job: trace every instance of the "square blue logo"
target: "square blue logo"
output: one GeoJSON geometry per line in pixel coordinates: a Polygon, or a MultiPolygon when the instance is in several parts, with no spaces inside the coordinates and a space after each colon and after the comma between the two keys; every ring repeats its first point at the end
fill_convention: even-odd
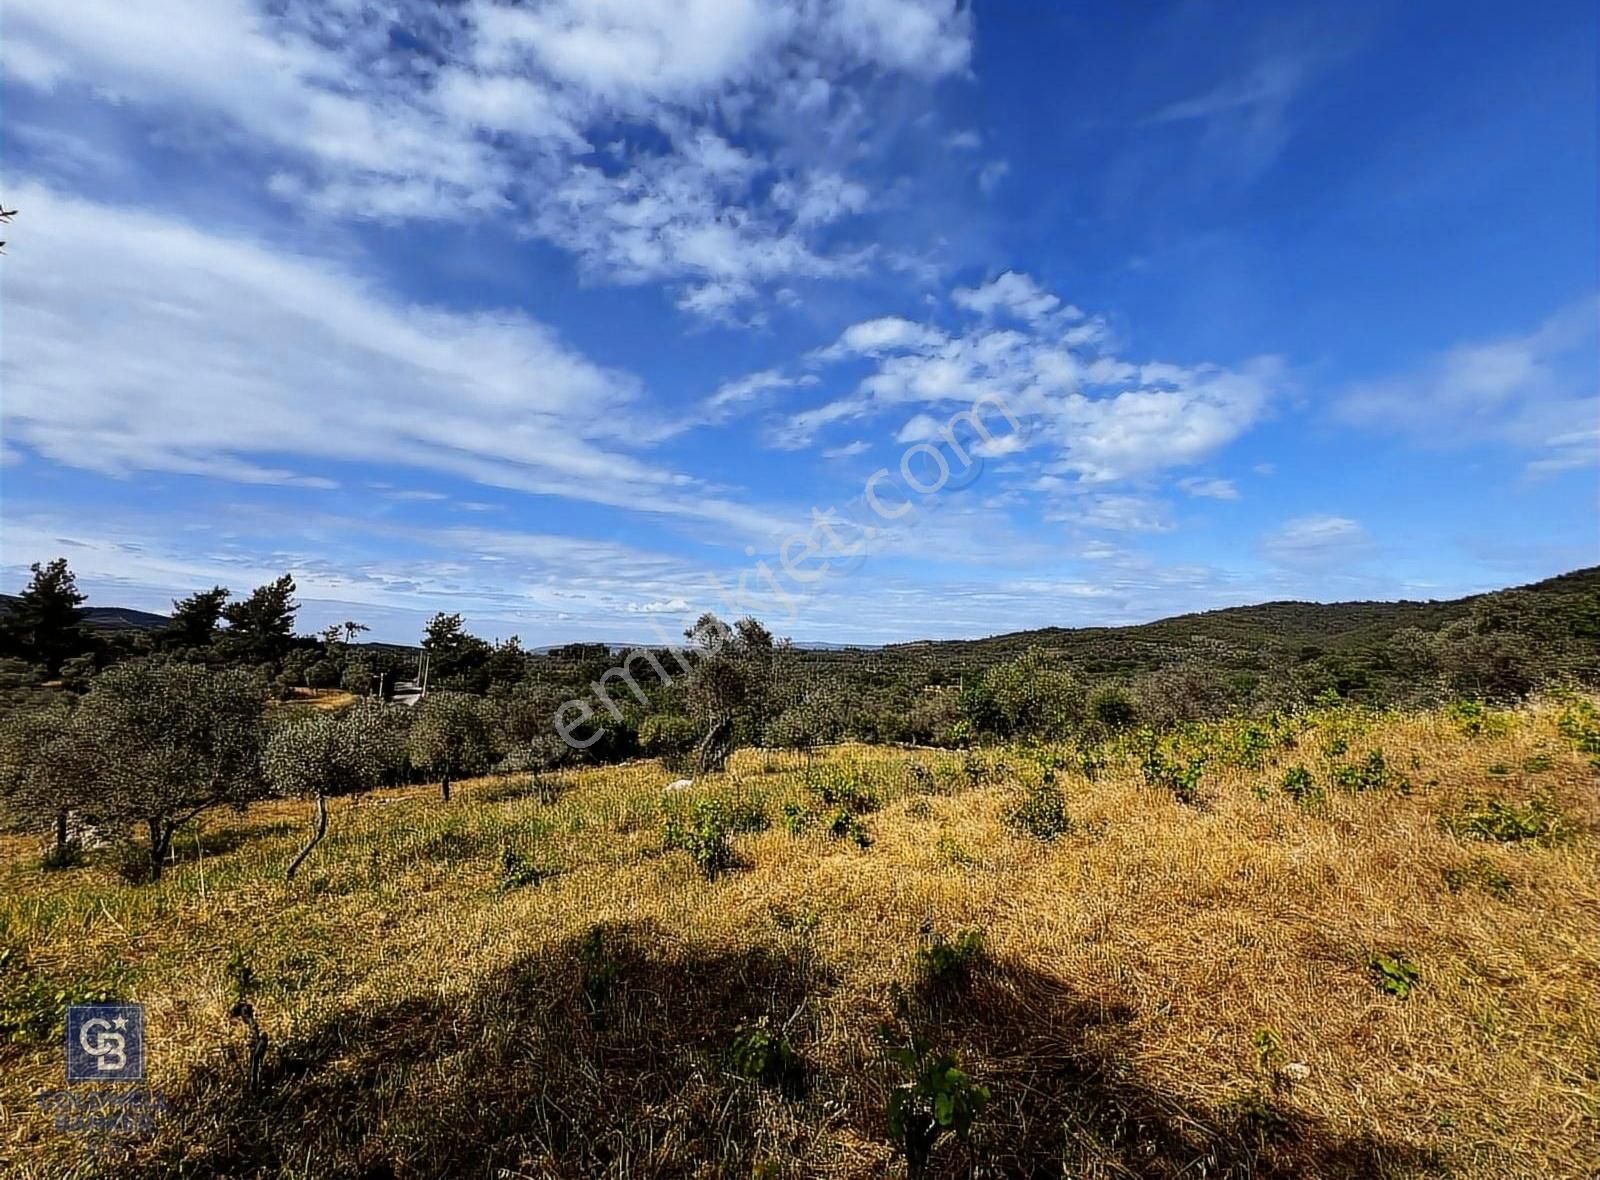
{"type": "Polygon", "coordinates": [[[130,1082],[143,1080],[145,1063],[143,1005],[98,1004],[69,1006],[67,1014],[67,1081],[71,1083],[95,1081],[130,1082]]]}

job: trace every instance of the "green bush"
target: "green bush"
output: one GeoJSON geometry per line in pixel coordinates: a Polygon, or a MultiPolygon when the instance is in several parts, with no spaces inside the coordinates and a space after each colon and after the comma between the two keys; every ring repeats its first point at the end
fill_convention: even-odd
{"type": "Polygon", "coordinates": [[[1390,768],[1381,750],[1371,750],[1363,763],[1337,766],[1333,772],[1333,783],[1341,789],[1356,792],[1374,791],[1390,788],[1406,793],[1410,791],[1410,781],[1390,768]]]}
{"type": "Polygon", "coordinates": [[[711,881],[735,867],[736,860],[729,837],[733,829],[732,818],[728,809],[718,799],[698,802],[687,820],[679,814],[669,815],[664,835],[664,847],[668,850],[679,850],[688,852],[705,877],[711,881]]]}
{"type": "Polygon", "coordinates": [[[1449,866],[1442,870],[1442,875],[1447,888],[1452,893],[1459,893],[1470,887],[1477,887],[1499,900],[1507,900],[1514,892],[1515,886],[1511,879],[1485,857],[1478,857],[1465,865],[1449,866]]]}
{"type": "Polygon", "coordinates": [[[855,814],[840,807],[824,819],[825,830],[831,839],[851,841],[863,849],[870,847],[872,840],[864,824],[855,814]]]}
{"type": "Polygon", "coordinates": [[[819,777],[816,787],[817,794],[825,807],[845,810],[855,815],[869,814],[880,808],[880,800],[876,793],[864,785],[856,771],[837,767],[829,767],[824,770],[819,777]]]}
{"type": "Polygon", "coordinates": [[[1029,790],[1022,800],[1007,815],[1008,824],[1018,832],[1046,842],[1053,841],[1070,830],[1071,822],[1067,813],[1064,794],[1055,782],[1053,772],[1047,772],[1041,782],[1029,790]]]}
{"type": "Polygon", "coordinates": [[[66,982],[52,980],[29,966],[15,947],[0,947],[0,1040],[21,1044],[44,1044],[56,1040],[64,1033],[67,1009],[73,1005],[117,1002],[123,989],[125,968],[117,965],[100,977],[79,979],[66,982]]]}
{"type": "Polygon", "coordinates": [[[1193,806],[1200,801],[1199,785],[1205,761],[1203,755],[1182,760],[1167,752],[1152,730],[1141,731],[1141,771],[1147,784],[1171,792],[1180,803],[1193,806]]]}
{"type": "Polygon", "coordinates": [[[1133,727],[1138,722],[1138,707],[1133,697],[1120,688],[1109,686],[1098,690],[1090,697],[1089,712],[1096,723],[1108,732],[1118,733],[1133,727]]]}
{"type": "Polygon", "coordinates": [[[591,1018],[599,1015],[609,999],[621,975],[621,965],[609,945],[608,930],[602,925],[595,925],[588,930],[578,948],[578,962],[582,995],[591,1018]]]}
{"type": "Polygon", "coordinates": [[[557,870],[543,866],[531,860],[516,849],[508,846],[502,852],[501,888],[508,891],[530,886],[538,886],[558,874],[557,870]]]}
{"type": "Polygon", "coordinates": [[[802,1088],[804,1069],[801,1058],[789,1041],[764,1023],[743,1025],[735,1034],[727,1052],[728,1067],[739,1076],[795,1095],[802,1088]]]}
{"type": "Polygon", "coordinates": [[[1392,951],[1387,953],[1374,953],[1369,957],[1368,966],[1378,989],[1399,999],[1405,999],[1421,983],[1420,973],[1402,952],[1392,951]]]}
{"type": "Polygon", "coordinates": [[[690,717],[674,713],[661,713],[647,716],[640,725],[638,733],[640,745],[648,756],[657,757],[666,769],[676,772],[689,769],[695,749],[702,735],[700,729],[690,717]]]}
{"type": "Polygon", "coordinates": [[[958,1059],[951,1054],[933,1051],[927,1043],[916,1037],[907,1045],[896,1045],[891,1029],[884,1034],[890,1060],[901,1068],[905,1078],[891,1091],[888,1109],[888,1138],[906,1157],[909,1177],[916,1178],[925,1176],[936,1145],[948,1134],[963,1142],[993,1095],[961,1068],[958,1059]]]}
{"type": "Polygon", "coordinates": [[[932,932],[918,950],[915,957],[915,965],[918,975],[927,987],[937,990],[949,990],[967,981],[976,966],[982,962],[985,951],[985,940],[982,930],[968,929],[957,933],[953,938],[946,938],[941,932],[932,932]]]}
{"type": "Polygon", "coordinates": [[[1482,700],[1457,700],[1446,707],[1446,716],[1455,723],[1461,732],[1469,736],[1499,736],[1509,732],[1512,723],[1506,714],[1490,710],[1482,700]]]}
{"type": "Polygon", "coordinates": [[[797,803],[791,801],[784,804],[783,809],[783,822],[784,828],[790,836],[798,837],[804,834],[812,825],[815,821],[816,817],[810,810],[797,803]]]}
{"type": "Polygon", "coordinates": [[[1588,755],[1593,765],[1600,769],[1600,710],[1587,698],[1577,697],[1565,707],[1558,720],[1559,730],[1573,745],[1578,752],[1588,755]]]}
{"type": "Polygon", "coordinates": [[[1282,790],[1298,804],[1309,803],[1321,798],[1323,792],[1316,784],[1310,771],[1304,767],[1291,767],[1285,772],[1282,782],[1282,790]]]}
{"type": "Polygon", "coordinates": [[[1496,798],[1469,801],[1459,814],[1443,819],[1443,827],[1457,835],[1482,840],[1510,843],[1530,840],[1549,843],[1563,835],[1566,827],[1564,818],[1559,811],[1545,800],[1536,798],[1522,805],[1496,798]]]}

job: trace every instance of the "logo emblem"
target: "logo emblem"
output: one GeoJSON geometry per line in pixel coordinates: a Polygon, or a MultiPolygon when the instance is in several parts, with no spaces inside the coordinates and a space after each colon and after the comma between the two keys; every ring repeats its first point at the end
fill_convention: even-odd
{"type": "Polygon", "coordinates": [[[69,1083],[96,1081],[138,1081],[144,1078],[144,1040],[143,1009],[141,1005],[104,1005],[70,1005],[67,1015],[67,1079],[69,1083]]]}

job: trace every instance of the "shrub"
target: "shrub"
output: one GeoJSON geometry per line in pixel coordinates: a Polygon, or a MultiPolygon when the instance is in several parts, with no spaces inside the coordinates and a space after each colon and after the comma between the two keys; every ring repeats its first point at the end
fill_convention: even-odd
{"type": "Polygon", "coordinates": [[[1249,723],[1238,731],[1235,742],[1234,758],[1238,765],[1248,769],[1262,769],[1266,755],[1276,744],[1267,730],[1253,723],[1249,723]]]}
{"type": "Polygon", "coordinates": [[[771,821],[764,808],[754,802],[740,801],[729,807],[727,812],[730,831],[734,833],[754,833],[769,830],[771,821]]]}
{"type": "Polygon", "coordinates": [[[1511,879],[1484,857],[1478,857],[1465,865],[1449,866],[1442,870],[1442,875],[1447,888],[1452,893],[1459,893],[1470,887],[1477,887],[1499,900],[1505,900],[1513,894],[1515,887],[1511,879]]]}
{"type": "Polygon", "coordinates": [[[677,713],[661,713],[647,716],[639,727],[639,741],[645,753],[660,760],[665,768],[675,772],[687,770],[692,764],[694,750],[701,736],[699,728],[692,719],[677,713]]]}
{"type": "Polygon", "coordinates": [[[1361,792],[1395,788],[1406,794],[1410,789],[1410,783],[1404,776],[1390,769],[1381,750],[1371,750],[1364,761],[1357,765],[1344,765],[1334,768],[1333,777],[1334,784],[1344,790],[1361,792]]]}
{"type": "Polygon", "coordinates": [[[1194,805],[1200,801],[1199,784],[1204,764],[1203,756],[1181,761],[1166,752],[1152,731],[1146,730],[1141,733],[1142,745],[1141,770],[1147,784],[1170,791],[1181,804],[1194,805]]]}
{"type": "Polygon", "coordinates": [[[940,835],[936,843],[936,851],[943,862],[951,866],[964,868],[976,866],[979,862],[969,849],[947,833],[940,835]]]}
{"type": "Polygon", "coordinates": [[[1375,953],[1369,956],[1368,966],[1378,990],[1404,1000],[1421,981],[1420,973],[1402,952],[1393,951],[1386,953],[1375,953]]]}
{"type": "Polygon", "coordinates": [[[1446,707],[1446,716],[1455,723],[1461,732],[1469,736],[1500,736],[1510,731],[1511,719],[1504,714],[1490,710],[1482,700],[1456,700],[1446,707]]]}
{"type": "Polygon", "coordinates": [[[679,814],[668,816],[664,838],[664,847],[668,850],[687,851],[707,880],[713,880],[736,866],[736,860],[729,837],[733,829],[728,809],[718,800],[705,800],[696,804],[687,822],[679,814]]]}
{"type": "Polygon", "coordinates": [[[830,838],[837,840],[850,840],[863,850],[871,846],[872,840],[865,826],[859,818],[850,811],[840,808],[825,818],[825,829],[830,838]]]}
{"type": "Polygon", "coordinates": [[[307,687],[314,689],[327,689],[336,687],[340,684],[341,672],[339,665],[332,661],[324,659],[314,662],[306,669],[305,680],[307,687]]]}
{"type": "Polygon", "coordinates": [[[915,966],[925,985],[934,990],[949,990],[965,982],[984,956],[985,940],[981,930],[970,929],[959,932],[952,938],[946,938],[942,933],[932,932],[918,950],[915,957],[915,966]]]}
{"type": "Polygon", "coordinates": [[[804,834],[810,827],[816,818],[813,813],[799,804],[791,801],[783,805],[783,822],[784,828],[790,836],[798,837],[804,834]]]}
{"type": "Polygon", "coordinates": [[[63,983],[49,979],[26,964],[17,948],[0,945],[0,1040],[23,1044],[43,1044],[62,1036],[68,1007],[81,1004],[116,1002],[123,985],[122,967],[116,967],[106,976],[63,983]]]}
{"type": "Polygon", "coordinates": [[[1304,767],[1292,767],[1285,772],[1282,783],[1282,789],[1298,804],[1308,803],[1320,798],[1322,793],[1316,784],[1310,771],[1304,767]]]}
{"type": "Polygon", "coordinates": [[[1593,765],[1600,768],[1600,712],[1590,700],[1581,697],[1575,699],[1563,709],[1558,721],[1559,730],[1573,745],[1578,752],[1588,755],[1593,765]]]}
{"type": "Polygon", "coordinates": [[[1055,782],[1053,773],[1047,771],[1042,781],[1028,791],[1025,796],[1007,816],[1008,823],[1016,831],[1045,842],[1053,841],[1070,830],[1071,823],[1067,814],[1064,794],[1055,782]]]}
{"type": "Polygon", "coordinates": [[[363,662],[352,662],[346,666],[340,678],[340,687],[358,697],[370,696],[376,686],[376,680],[370,666],[363,662]]]}
{"type": "Polygon", "coordinates": [[[1532,840],[1549,843],[1565,832],[1565,821],[1560,812],[1543,799],[1536,798],[1522,805],[1496,798],[1485,801],[1470,800],[1458,815],[1443,819],[1443,826],[1456,835],[1505,843],[1532,840]]]}
{"type": "Polygon", "coordinates": [[[545,881],[557,875],[557,870],[545,867],[531,861],[516,849],[507,846],[502,854],[501,888],[508,891],[529,886],[539,886],[545,881]]]}
{"type": "Polygon", "coordinates": [[[598,1015],[609,999],[621,973],[620,964],[608,944],[608,932],[603,925],[595,925],[587,931],[578,948],[578,958],[581,991],[591,1018],[598,1015]]]}
{"type": "Polygon", "coordinates": [[[934,1150],[942,1138],[950,1134],[965,1142],[976,1120],[992,1097],[989,1089],[974,1080],[951,1054],[934,1051],[918,1037],[905,1045],[895,1045],[892,1030],[885,1033],[890,1060],[901,1068],[906,1077],[891,1092],[888,1108],[888,1138],[906,1157],[909,1175],[914,1178],[925,1176],[934,1150]]]}
{"type": "Polygon", "coordinates": [[[743,1025],[735,1034],[727,1052],[728,1067],[738,1076],[780,1089],[792,1095],[798,1093],[802,1087],[804,1072],[802,1060],[788,1040],[763,1023],[743,1025]]]}
{"type": "Polygon", "coordinates": [[[863,785],[856,772],[834,767],[825,771],[819,779],[816,790],[824,806],[847,811],[855,815],[867,814],[876,811],[880,805],[878,795],[863,785]]]}
{"type": "Polygon", "coordinates": [[[1106,731],[1116,733],[1132,728],[1138,721],[1138,708],[1132,697],[1122,689],[1108,686],[1097,690],[1090,699],[1089,714],[1106,731]]]}

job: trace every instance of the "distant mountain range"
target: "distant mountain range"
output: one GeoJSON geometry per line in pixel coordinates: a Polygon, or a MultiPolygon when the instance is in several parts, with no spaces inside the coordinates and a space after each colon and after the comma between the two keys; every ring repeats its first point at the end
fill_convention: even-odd
{"type": "MultiPolygon", "coordinates": [[[[1483,594],[1448,600],[1359,601],[1332,603],[1278,601],[1177,616],[1148,623],[1114,627],[1044,628],[968,640],[926,640],[887,645],[800,642],[794,647],[811,652],[879,651],[896,656],[934,655],[942,662],[988,662],[1035,647],[1068,652],[1098,649],[1109,640],[1151,648],[1208,639],[1235,643],[1267,640],[1274,647],[1302,646],[1336,650],[1370,645],[1407,626],[1431,630],[1468,615],[1474,602],[1488,596],[1483,594]]],[[[1600,567],[1595,565],[1515,589],[1539,596],[1546,605],[1583,603],[1590,611],[1600,612],[1600,567]]],[[[163,628],[171,620],[158,613],[118,606],[86,606],[79,610],[85,625],[102,630],[147,631],[163,628]]],[[[659,644],[608,643],[615,653],[659,644]]],[[[16,601],[16,596],[0,594],[0,614],[16,601]]],[[[369,646],[415,650],[415,645],[376,643],[369,646]]],[[[561,645],[547,645],[529,650],[542,655],[561,645]]]]}
{"type": "MultiPolygon", "coordinates": [[[[87,606],[79,609],[80,618],[85,625],[99,629],[144,631],[157,630],[166,626],[171,621],[167,616],[134,608],[87,606]]],[[[7,613],[18,599],[16,595],[0,594],[0,613],[7,613]]]]}

